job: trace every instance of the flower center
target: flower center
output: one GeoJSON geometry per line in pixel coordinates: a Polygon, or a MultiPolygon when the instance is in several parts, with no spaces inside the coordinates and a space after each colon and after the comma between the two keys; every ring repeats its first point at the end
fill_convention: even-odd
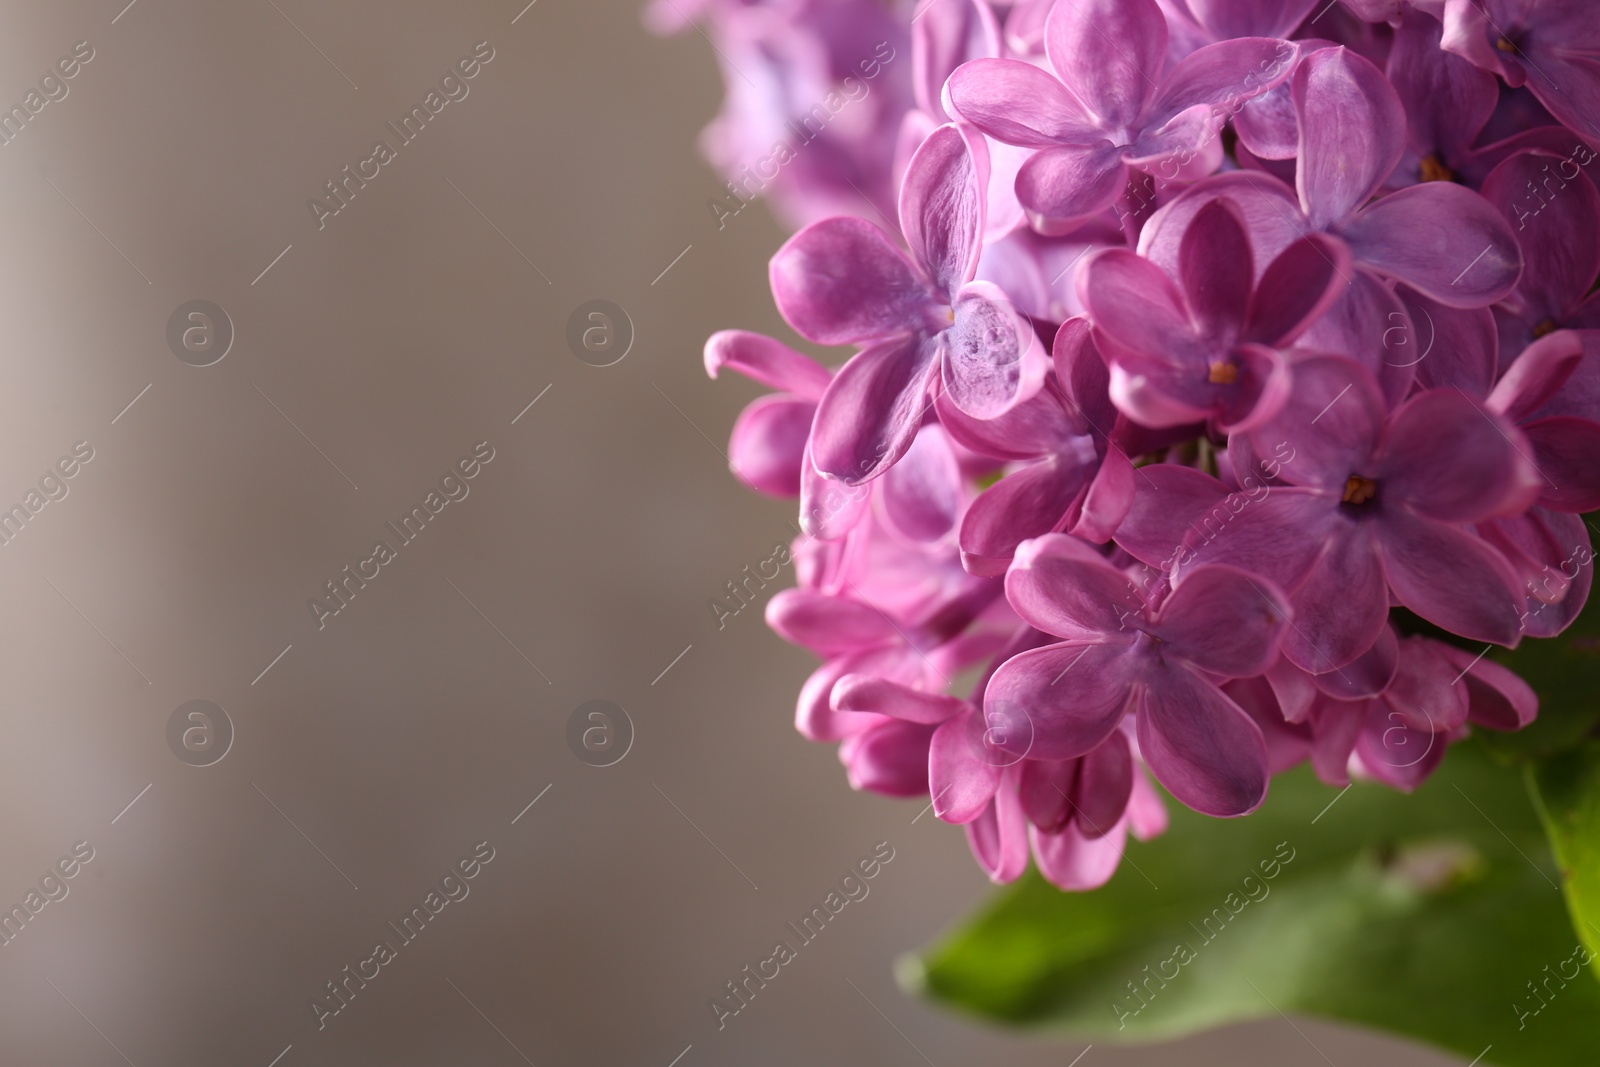
{"type": "Polygon", "coordinates": [[[1503,36],[1496,41],[1495,47],[1502,52],[1512,53],[1517,51],[1516,45],[1507,37],[1503,36]]]}
{"type": "Polygon", "coordinates": [[[1552,319],[1547,318],[1534,327],[1531,335],[1536,339],[1544,337],[1553,332],[1558,328],[1552,319]]]}
{"type": "Polygon", "coordinates": [[[1364,505],[1373,499],[1377,493],[1377,485],[1375,481],[1359,475],[1350,475],[1346,482],[1342,498],[1343,503],[1355,505],[1364,505]]]}
{"type": "Polygon", "coordinates": [[[1419,169],[1422,182],[1445,181],[1455,181],[1455,173],[1441,162],[1436,154],[1429,154],[1421,159],[1419,169]]]}
{"type": "Polygon", "coordinates": [[[1225,385],[1232,385],[1237,381],[1238,373],[1238,368],[1236,364],[1225,361],[1217,361],[1210,365],[1208,375],[1208,382],[1212,384],[1225,385]]]}

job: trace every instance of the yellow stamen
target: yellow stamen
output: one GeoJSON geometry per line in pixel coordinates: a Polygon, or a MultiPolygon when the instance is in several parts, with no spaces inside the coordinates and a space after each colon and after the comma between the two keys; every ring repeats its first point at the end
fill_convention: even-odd
{"type": "Polygon", "coordinates": [[[1547,318],[1536,326],[1531,333],[1535,339],[1542,338],[1548,335],[1558,329],[1557,325],[1550,319],[1547,318]]]}
{"type": "Polygon", "coordinates": [[[1518,51],[1516,47],[1507,37],[1500,37],[1496,43],[1496,48],[1501,51],[1509,53],[1518,51]]]}
{"type": "Polygon", "coordinates": [[[1236,383],[1238,375],[1238,368],[1235,364],[1224,361],[1219,361],[1211,364],[1209,368],[1208,382],[1212,384],[1229,385],[1236,383]]]}
{"type": "Polygon", "coordinates": [[[1370,479],[1357,475],[1351,475],[1347,480],[1344,490],[1342,499],[1344,503],[1358,505],[1367,503],[1376,496],[1377,488],[1376,483],[1370,479]]]}
{"type": "Polygon", "coordinates": [[[1436,155],[1430,153],[1420,161],[1419,171],[1422,182],[1445,181],[1454,181],[1456,176],[1454,172],[1442,163],[1436,155]]]}

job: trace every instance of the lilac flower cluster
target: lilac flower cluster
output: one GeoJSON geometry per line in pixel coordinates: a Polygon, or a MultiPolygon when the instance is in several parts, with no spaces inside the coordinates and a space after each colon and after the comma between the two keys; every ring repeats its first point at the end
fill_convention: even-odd
{"type": "Polygon", "coordinates": [[[853,208],[807,224],[770,261],[777,310],[806,342],[857,349],[833,370],[768,336],[727,330],[707,342],[707,371],[735,370],[775,390],[743,411],[730,441],[734,473],[759,492],[800,501],[797,585],[770,600],[769,625],[823,660],[800,694],[796,725],[808,739],[835,743],[855,788],[929,798],[939,819],[965,825],[975,857],[995,881],[1016,879],[1030,862],[1063,889],[1097,887],[1114,873],[1127,837],[1161,833],[1167,816],[1150,777],[1181,803],[1214,817],[1244,816],[1263,802],[1271,775],[1305,761],[1330,785],[1358,777],[1412,790],[1470,728],[1519,730],[1538,710],[1531,687],[1483,653],[1565,630],[1590,594],[1592,549],[1582,513],[1600,507],[1600,127],[1600,25],[1587,0],[930,0],[905,8],[842,0],[702,5],[721,26],[747,19],[784,22],[789,49],[848,55],[879,33],[909,38],[913,87],[905,109],[827,177],[795,178],[793,202],[859,185],[853,208]],[[877,214],[868,189],[897,187],[897,219],[877,214]]]}

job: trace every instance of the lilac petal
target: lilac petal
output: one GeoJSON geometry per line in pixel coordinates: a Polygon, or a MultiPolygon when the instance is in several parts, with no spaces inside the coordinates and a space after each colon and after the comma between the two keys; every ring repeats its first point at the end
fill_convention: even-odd
{"type": "Polygon", "coordinates": [[[1266,745],[1260,729],[1247,713],[1214,686],[1182,668],[1167,668],[1140,686],[1137,730],[1140,753],[1161,784],[1178,800],[1198,812],[1219,817],[1239,816],[1254,810],[1265,798],[1269,778],[1266,745]]]}
{"type": "Polygon", "coordinates": [[[894,623],[879,609],[863,601],[828,595],[805,589],[791,588],[779,591],[769,601],[765,611],[767,624],[784,639],[825,656],[884,644],[895,639],[898,633],[894,623]]]}
{"type": "Polygon", "coordinates": [[[939,725],[968,708],[966,702],[954,697],[922,691],[879,676],[864,674],[848,674],[839,678],[833,686],[830,698],[832,707],[838,712],[869,712],[923,725],[939,725]]]}
{"type": "Polygon", "coordinates": [[[1219,197],[1201,208],[1190,222],[1179,248],[1179,278],[1189,311],[1200,331],[1206,337],[1230,344],[1241,333],[1254,279],[1251,247],[1241,213],[1229,198],[1219,197]]]}
{"type": "Polygon", "coordinates": [[[898,460],[910,448],[927,408],[926,396],[935,370],[936,343],[915,335],[866,348],[842,366],[819,402],[810,444],[813,462],[821,473],[854,486],[874,478],[898,460]]]}
{"type": "Polygon", "coordinates": [[[1117,412],[1109,397],[1109,377],[1106,364],[1094,342],[1091,324],[1087,318],[1079,316],[1065,321],[1058,330],[1052,344],[1052,357],[1057,379],[1066,397],[1068,410],[1077,413],[1085,423],[1085,427],[1103,435],[1111,432],[1117,412]]]}
{"type": "Polygon", "coordinates": [[[1525,349],[1508,368],[1489,396],[1486,406],[1519,424],[1529,420],[1551,401],[1579,368],[1585,353],[1582,335],[1574,331],[1560,330],[1539,339],[1525,349]]]}
{"type": "Polygon", "coordinates": [[[1242,333],[1244,339],[1271,345],[1286,345],[1294,341],[1334,303],[1352,273],[1352,260],[1347,246],[1340,240],[1321,234],[1311,234],[1289,246],[1268,265],[1253,293],[1248,294],[1248,308],[1242,333]]]}
{"type": "Polygon", "coordinates": [[[1132,126],[1144,111],[1161,78],[1167,42],[1167,22],[1155,0],[1073,0],[1069,3],[1056,3],[1046,22],[1045,49],[1051,66],[1068,89],[1093,113],[1102,129],[1120,129],[1132,126]]]}
{"type": "Polygon", "coordinates": [[[1345,47],[1315,51],[1300,63],[1294,75],[1292,93],[1300,126],[1297,183],[1301,204],[1314,229],[1325,229],[1350,215],[1380,188],[1403,154],[1407,125],[1403,106],[1381,69],[1345,47]]]}
{"type": "Polygon", "coordinates": [[[1026,816],[1033,825],[1046,832],[1052,833],[1059,832],[1071,822],[1075,814],[1071,796],[1082,760],[1077,759],[1056,761],[1029,759],[1023,761],[1019,784],[1020,799],[1026,816]]]}
{"type": "Polygon", "coordinates": [[[981,816],[990,804],[1001,781],[1003,766],[979,756],[985,750],[974,743],[984,730],[983,721],[976,708],[969,708],[939,726],[934,733],[928,757],[929,786],[935,815],[943,821],[956,824],[969,823],[981,816]]]}
{"type": "Polygon", "coordinates": [[[1446,182],[1431,182],[1390,193],[1335,228],[1348,243],[1359,264],[1406,283],[1446,306],[1468,308],[1486,306],[1506,297],[1515,289],[1522,260],[1514,231],[1490,203],[1474,191],[1446,182]]]}
{"type": "Polygon", "coordinates": [[[1214,397],[1217,430],[1224,433],[1247,433],[1277,416],[1291,394],[1292,379],[1288,361],[1277,349],[1257,344],[1243,344],[1233,348],[1230,357],[1237,376],[1234,383],[1210,387],[1214,397]]]}
{"type": "Polygon", "coordinates": [[[1273,583],[1228,565],[1206,565],[1187,570],[1161,608],[1151,632],[1169,646],[1163,653],[1181,657],[1213,675],[1225,677],[1244,677],[1262,673],[1276,660],[1282,635],[1289,625],[1290,609],[1283,594],[1273,583]]]}
{"type": "Polygon", "coordinates": [[[1542,485],[1538,500],[1543,507],[1578,514],[1600,509],[1600,423],[1570,416],[1560,416],[1540,420],[1524,425],[1523,431],[1532,448],[1532,457],[1541,476],[1548,480],[1542,485]]]}
{"type": "Polygon", "coordinates": [[[1140,841],[1149,841],[1163,834],[1167,829],[1169,820],[1165,805],[1160,794],[1151,781],[1147,773],[1142,772],[1135,775],[1134,786],[1127,811],[1129,826],[1134,836],[1140,841]]]}
{"type": "Polygon", "coordinates": [[[1337,700],[1354,700],[1375,697],[1387,688],[1395,676],[1399,661],[1399,644],[1392,627],[1386,626],[1370,649],[1351,662],[1335,670],[1321,674],[1310,676],[1318,690],[1337,700]]]}
{"type": "Polygon", "coordinates": [[[806,535],[823,542],[836,541],[854,529],[868,511],[872,497],[870,485],[850,486],[839,480],[825,477],[818,472],[812,460],[810,443],[808,441],[802,460],[800,495],[800,525],[806,535]]]}
{"type": "Polygon", "coordinates": [[[1523,599],[1517,576],[1501,554],[1478,538],[1435,520],[1398,508],[1388,511],[1377,526],[1386,577],[1396,600],[1423,618],[1469,640],[1514,646],[1519,638],[1523,599]]]}
{"type": "Polygon", "coordinates": [[[729,441],[730,467],[739,478],[752,488],[765,494],[782,498],[793,498],[800,494],[805,448],[816,408],[815,402],[784,394],[774,394],[759,398],[746,407],[735,422],[729,441]]]}
{"type": "Polygon", "coordinates": [[[1396,294],[1405,306],[1412,329],[1385,335],[1385,362],[1415,365],[1416,381],[1421,388],[1455,387],[1475,398],[1487,397],[1494,385],[1497,372],[1499,342],[1494,314],[1489,308],[1459,309],[1436,303],[1406,286],[1398,286],[1396,294]]]}
{"type": "Polygon", "coordinates": [[[1503,555],[1518,575],[1524,592],[1524,609],[1521,621],[1522,631],[1527,636],[1550,637],[1564,632],[1578,616],[1588,599],[1593,577],[1592,552],[1588,527],[1582,517],[1535,507],[1523,516],[1486,523],[1477,528],[1481,536],[1503,555]]]}
{"type": "Polygon", "coordinates": [[[1211,132],[1219,129],[1230,115],[1250,99],[1272,89],[1287,79],[1293,71],[1299,52],[1294,43],[1265,36],[1244,36],[1220,41],[1197,50],[1179,62],[1165,81],[1158,97],[1151,107],[1151,114],[1161,119],[1204,104],[1211,117],[1211,132]]]}
{"type": "Polygon", "coordinates": [[[1100,545],[1111,541],[1134,503],[1136,473],[1130,458],[1120,448],[1112,447],[1106,452],[1082,502],[1077,518],[1067,530],[1073,535],[1100,545]]]}
{"type": "Polygon", "coordinates": [[[1183,233],[1198,210],[1211,200],[1227,195],[1243,213],[1252,241],[1257,276],[1287,246],[1305,235],[1306,227],[1294,193],[1288,186],[1266,174],[1236,171],[1212,176],[1197,183],[1157,209],[1140,232],[1137,251],[1170,275],[1178,274],[1178,253],[1183,233]]]}
{"type": "Polygon", "coordinates": [[[1055,77],[1031,64],[1010,59],[978,59],[961,65],[951,74],[945,89],[945,98],[960,118],[972,123],[988,135],[1006,144],[1041,148],[1060,143],[1085,143],[1102,137],[1095,118],[1055,77]]]}
{"type": "MultiPolygon", "coordinates": [[[[1579,46],[1570,36],[1552,26],[1544,28],[1555,44],[1538,49],[1537,74],[1527,79],[1527,87],[1559,122],[1570,129],[1581,131],[1591,142],[1600,136],[1594,117],[1600,110],[1600,66],[1594,58],[1599,50],[1588,33],[1583,35],[1589,39],[1579,46]]],[[[1572,28],[1587,30],[1592,34],[1593,10],[1582,4],[1570,2],[1564,6],[1575,24],[1572,28]]]]}
{"type": "Polygon", "coordinates": [[[965,284],[955,299],[952,325],[940,335],[943,389],[955,405],[974,418],[994,418],[1038,393],[1049,370],[1049,359],[1030,322],[1018,312],[998,287],[984,281],[965,284]]]}
{"type": "Polygon", "coordinates": [[[1035,217],[1058,224],[1065,224],[1094,215],[1108,208],[1123,191],[1127,178],[1122,149],[1103,139],[1087,143],[1051,146],[1036,152],[1018,170],[1015,183],[1016,196],[1023,207],[1035,217]]]}
{"type": "Polygon", "coordinates": [[[813,401],[819,399],[831,379],[830,372],[814,360],[765,335],[741,330],[724,330],[714,334],[705,342],[704,361],[709,378],[717,378],[721,369],[726,367],[769,387],[813,401]]]}
{"type": "Polygon", "coordinates": [[[1014,610],[1034,627],[1066,639],[1099,640],[1118,633],[1130,640],[1133,632],[1124,621],[1131,615],[1142,618],[1143,604],[1131,580],[1086,543],[1064,534],[1052,533],[1020,544],[1006,580],[1006,595],[1014,610]]]}
{"type": "Polygon", "coordinates": [[[1600,231],[1600,196],[1593,184],[1575,173],[1569,176],[1566,168],[1578,169],[1568,156],[1544,151],[1523,151],[1510,156],[1493,169],[1483,183],[1482,195],[1502,213],[1516,235],[1524,259],[1524,270],[1517,289],[1532,318],[1557,318],[1589,291],[1600,271],[1600,244],[1591,236],[1600,231]]]}
{"type": "Polygon", "coordinates": [[[1385,403],[1371,374],[1354,361],[1336,356],[1309,356],[1293,363],[1293,393],[1275,420],[1253,432],[1250,438],[1258,454],[1273,453],[1280,442],[1288,442],[1291,458],[1282,463],[1280,477],[1293,484],[1343,490],[1349,475],[1370,472],[1377,443],[1385,421],[1385,403]]]}
{"type": "Polygon", "coordinates": [[[1358,659],[1380,638],[1389,611],[1383,572],[1372,546],[1369,530],[1359,528],[1344,534],[1335,532],[1324,538],[1322,553],[1291,598],[1297,622],[1283,639],[1284,654],[1294,663],[1315,674],[1343,668],[1358,659]]]}
{"type": "Polygon", "coordinates": [[[1539,702],[1535,691],[1516,673],[1498,663],[1483,657],[1475,657],[1468,651],[1450,646],[1442,646],[1438,651],[1460,671],[1468,693],[1470,722],[1496,731],[1513,731],[1521,729],[1533,722],[1537,715],[1539,702]]]}
{"type": "Polygon", "coordinates": [[[894,530],[909,540],[924,543],[938,542],[954,529],[960,511],[965,502],[959,465],[948,438],[939,426],[929,424],[922,428],[904,457],[884,475],[882,495],[883,517],[894,530]]]}
{"type": "Polygon", "coordinates": [[[1368,708],[1378,706],[1376,701],[1344,702],[1323,698],[1312,712],[1313,744],[1311,758],[1313,769],[1319,779],[1328,785],[1342,787],[1350,784],[1348,768],[1355,746],[1365,726],[1368,708]]]}
{"type": "Polygon", "coordinates": [[[968,844],[977,860],[992,882],[1005,884],[1015,880],[1026,870],[1029,853],[1028,826],[1014,788],[1003,782],[991,804],[979,818],[967,824],[968,844]]]}
{"type": "Polygon", "coordinates": [[[1196,20],[1220,39],[1248,37],[1285,38],[1310,14],[1317,0],[1186,0],[1196,20]]]}
{"type": "Polygon", "coordinates": [[[1398,667],[1394,678],[1383,695],[1383,700],[1402,722],[1417,731],[1447,734],[1464,723],[1468,714],[1467,689],[1456,684],[1461,673],[1443,653],[1446,646],[1423,637],[1409,637],[1401,646],[1398,667]]]}
{"type": "Polygon", "coordinates": [[[958,444],[981,455],[1003,460],[1026,460],[1057,452],[1076,450],[1085,428],[1075,425],[1056,393],[1046,387],[1027,400],[990,419],[979,419],[961,412],[948,395],[941,393],[936,399],[935,408],[941,424],[958,444]]]}
{"type": "Polygon", "coordinates": [[[1357,269],[1349,273],[1332,306],[1299,337],[1298,348],[1346,356],[1361,364],[1376,378],[1385,401],[1392,406],[1405,399],[1416,377],[1416,336],[1417,330],[1392,284],[1386,284],[1373,272],[1357,269]]]}
{"type": "Polygon", "coordinates": [[[1282,656],[1263,676],[1272,689],[1284,718],[1289,722],[1298,724],[1306,721],[1320,691],[1313,681],[1313,677],[1282,656]]]}
{"type": "Polygon", "coordinates": [[[797,700],[795,725],[798,732],[809,741],[835,742],[861,733],[886,721],[885,717],[876,714],[834,711],[830,700],[832,689],[840,678],[853,672],[893,670],[899,665],[894,650],[875,649],[871,651],[829,658],[814,671],[802,686],[797,700]]]}
{"type": "Polygon", "coordinates": [[[943,88],[951,73],[962,63],[970,59],[998,57],[1001,53],[999,28],[994,15],[985,0],[958,0],[951,3],[936,2],[923,4],[910,25],[912,41],[913,88],[918,107],[931,115],[942,117],[941,97],[943,88]]]}
{"type": "Polygon", "coordinates": [[[1085,462],[1066,456],[1052,456],[1005,476],[974,500],[962,520],[959,540],[963,566],[974,575],[1004,575],[1018,546],[1024,541],[1060,530],[1094,473],[1092,448],[1085,462]]]}
{"type": "Polygon", "coordinates": [[[1105,742],[1081,758],[1072,804],[1076,822],[1083,836],[1092,839],[1103,837],[1121,822],[1132,792],[1135,774],[1133,758],[1126,735],[1120,730],[1112,733],[1105,742]]]}
{"type": "Polygon", "coordinates": [[[1078,281],[1079,295],[1096,330],[1116,347],[1144,356],[1166,356],[1174,362],[1182,362],[1183,355],[1204,350],[1177,286],[1166,273],[1149,260],[1124,249],[1111,249],[1094,254],[1081,266],[1078,281]]]}
{"type": "Polygon", "coordinates": [[[1387,63],[1387,73],[1408,114],[1411,146],[1419,153],[1434,154],[1439,160],[1452,160],[1466,153],[1493,113],[1499,96],[1497,79],[1491,73],[1440,47],[1443,30],[1438,19],[1413,9],[1402,12],[1387,63]]]}
{"type": "Polygon", "coordinates": [[[1293,767],[1308,759],[1311,746],[1311,731],[1308,724],[1287,722],[1273,690],[1264,675],[1252,678],[1232,680],[1221,687],[1223,692],[1246,712],[1261,730],[1267,747],[1269,772],[1275,775],[1293,767]]]}
{"type": "Polygon", "coordinates": [[[928,747],[936,731],[930,726],[891,720],[846,740],[840,750],[840,760],[845,763],[850,784],[855,789],[896,797],[915,797],[927,795],[930,787],[928,747]]]}
{"type": "Polygon", "coordinates": [[[1225,499],[1225,505],[1191,521],[1183,546],[1175,555],[1179,578],[1190,569],[1206,563],[1225,563],[1258,573],[1290,591],[1303,582],[1325,549],[1325,542],[1341,534],[1344,528],[1337,523],[1337,500],[1320,491],[1277,486],[1255,495],[1238,494],[1225,499]],[[1299,535],[1286,538],[1283,531],[1293,529],[1299,535]]]}
{"type": "Polygon", "coordinates": [[[1094,749],[1115,731],[1128,705],[1130,694],[1124,643],[1108,644],[1057,644],[1022,652],[1003,663],[990,679],[985,695],[985,709],[1001,713],[1024,711],[1033,728],[1029,758],[1045,760],[1076,758],[1094,749]]]}
{"type": "Polygon", "coordinates": [[[1417,394],[1392,416],[1382,458],[1376,468],[1363,473],[1375,479],[1386,510],[1396,501],[1440,522],[1459,524],[1480,521],[1494,516],[1520,514],[1537,498],[1541,482],[1523,444],[1517,443],[1522,434],[1502,416],[1489,412],[1458,389],[1438,389],[1417,394]]]}
{"type": "Polygon", "coordinates": [[[1406,724],[1402,717],[1381,700],[1372,702],[1355,746],[1355,753],[1367,774],[1393,787],[1409,793],[1426,779],[1444,758],[1449,740],[1445,734],[1431,730],[1418,730],[1406,724]]]}
{"type": "Polygon", "coordinates": [[[1299,131],[1290,83],[1280,85],[1246,102],[1233,117],[1233,124],[1240,143],[1252,155],[1259,159],[1278,161],[1294,159],[1298,151],[1299,131]]]}
{"type": "Polygon", "coordinates": [[[902,230],[913,256],[922,266],[938,293],[952,294],[973,277],[976,270],[984,225],[988,176],[988,160],[985,142],[975,129],[952,124],[936,128],[911,157],[900,189],[899,212],[902,230]]]}
{"type": "Polygon", "coordinates": [[[1085,838],[1075,823],[1056,833],[1049,833],[1036,827],[1030,831],[1034,855],[1041,875],[1057,888],[1068,891],[1087,891],[1101,887],[1111,879],[1121,861],[1128,825],[1119,822],[1106,836],[1095,839],[1085,838]]]}
{"type": "Polygon", "coordinates": [[[1201,405],[1212,398],[1199,375],[1155,360],[1127,356],[1119,353],[1111,357],[1109,394],[1117,409],[1136,425],[1157,429],[1187,426],[1204,421],[1214,413],[1210,407],[1201,405]]]}
{"type": "Polygon", "coordinates": [[[781,315],[801,335],[822,345],[870,341],[926,327],[935,299],[910,262],[877,226],[856,217],[834,217],[817,222],[796,233],[774,254],[769,267],[771,289],[781,315]]]}
{"type": "Polygon", "coordinates": [[[1195,469],[1173,464],[1153,464],[1139,469],[1134,484],[1134,498],[1130,510],[1115,534],[1118,546],[1147,565],[1166,571],[1172,564],[1185,538],[1200,527],[1201,521],[1230,495],[1226,486],[1216,479],[1195,469]]]}

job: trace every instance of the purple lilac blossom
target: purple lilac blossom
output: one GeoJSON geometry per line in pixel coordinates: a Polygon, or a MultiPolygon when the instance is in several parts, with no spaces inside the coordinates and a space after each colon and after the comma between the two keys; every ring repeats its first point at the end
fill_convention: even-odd
{"type": "Polygon", "coordinates": [[[1518,731],[1539,713],[1533,689],[1489,652],[1562,634],[1587,603],[1595,559],[1584,513],[1600,508],[1600,128],[1600,28],[1584,0],[1204,0],[720,0],[652,6],[663,32],[698,18],[723,41],[753,41],[773,93],[754,96],[734,84],[714,141],[758,145],[811,94],[828,94],[880,37],[909,52],[874,111],[786,176],[786,216],[807,223],[772,259],[776,308],[807,343],[851,347],[819,362],[773,337],[727,329],[707,342],[707,372],[730,368],[775,391],[754,399],[734,423],[729,452],[735,475],[759,492],[800,502],[795,587],[770,599],[768,624],[822,660],[800,692],[796,726],[807,739],[837,744],[851,786],[917,802],[965,830],[976,861],[994,881],[1017,879],[1030,863],[1062,890],[1092,889],[1112,877],[1125,848],[1166,829],[1161,793],[1213,817],[1245,816],[1265,800],[1273,776],[1303,763],[1333,787],[1360,780],[1410,792],[1472,731],[1518,731]]]}

